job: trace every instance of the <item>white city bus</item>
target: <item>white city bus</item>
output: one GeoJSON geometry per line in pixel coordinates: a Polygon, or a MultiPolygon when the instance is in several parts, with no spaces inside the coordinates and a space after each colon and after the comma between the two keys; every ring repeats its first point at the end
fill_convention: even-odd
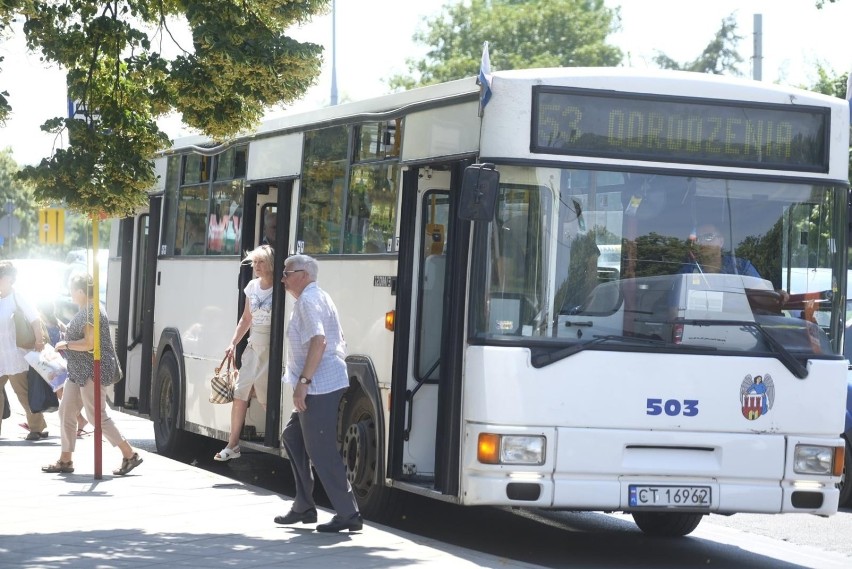
{"type": "MultiPolygon", "coordinates": [[[[641,529],[655,535],[687,535],[707,513],[836,513],[844,449],[842,433],[847,365],[840,352],[844,331],[849,108],[843,100],[779,86],[702,74],[571,68],[494,73],[490,103],[480,109],[480,89],[473,78],[267,121],[252,133],[220,145],[200,137],[180,140],[156,161],[160,177],[147,209],[112,232],[108,303],[127,380],[117,385],[116,401],[125,410],[152,418],[159,452],[176,453],[193,432],[226,441],[231,407],[209,403],[211,370],[219,364],[244,302],[241,290],[251,271],[240,263],[243,253],[274,235],[277,276],[288,254],[305,253],[319,258],[319,283],[336,300],[346,337],[351,385],[341,405],[338,435],[349,478],[365,515],[380,518],[407,492],[464,505],[630,512],[641,529]]],[[[275,283],[268,411],[252,403],[240,446],[286,457],[279,440],[282,423],[292,410],[291,393],[279,380],[286,353],[284,332],[292,303],[275,283]]]]}

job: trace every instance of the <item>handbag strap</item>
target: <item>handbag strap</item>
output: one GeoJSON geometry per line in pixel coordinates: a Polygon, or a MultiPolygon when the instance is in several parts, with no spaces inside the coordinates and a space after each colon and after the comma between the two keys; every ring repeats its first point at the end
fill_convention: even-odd
{"type": "Polygon", "coordinates": [[[219,366],[215,368],[215,373],[218,374],[227,361],[228,365],[227,369],[230,370],[230,359],[229,359],[227,354],[226,354],[219,366]]]}

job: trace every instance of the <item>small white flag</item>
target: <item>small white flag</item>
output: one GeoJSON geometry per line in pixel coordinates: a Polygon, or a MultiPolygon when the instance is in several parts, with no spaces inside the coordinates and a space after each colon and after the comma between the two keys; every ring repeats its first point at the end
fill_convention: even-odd
{"type": "Polygon", "coordinates": [[[479,74],[477,82],[480,86],[480,114],[490,100],[492,94],[491,83],[492,78],[489,53],[488,48],[488,42],[486,41],[483,45],[483,49],[479,74]]]}

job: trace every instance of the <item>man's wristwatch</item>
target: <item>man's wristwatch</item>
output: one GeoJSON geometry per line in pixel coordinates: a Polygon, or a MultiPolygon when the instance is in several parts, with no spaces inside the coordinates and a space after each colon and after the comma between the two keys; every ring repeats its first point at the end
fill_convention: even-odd
{"type": "Polygon", "coordinates": [[[299,383],[302,384],[311,384],[313,380],[304,376],[300,376],[299,379],[299,383]]]}

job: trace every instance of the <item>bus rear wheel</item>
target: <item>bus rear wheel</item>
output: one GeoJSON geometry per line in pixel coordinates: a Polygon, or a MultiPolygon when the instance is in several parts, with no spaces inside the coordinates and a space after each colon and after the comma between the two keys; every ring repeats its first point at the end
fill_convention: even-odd
{"type": "Polygon", "coordinates": [[[371,519],[378,520],[387,515],[391,491],[382,484],[379,471],[379,453],[377,421],[375,411],[369,398],[359,389],[347,393],[344,397],[343,419],[341,424],[342,436],[341,450],[347,478],[352,488],[362,514],[371,519]]]}
{"type": "Polygon", "coordinates": [[[637,526],[645,533],[652,536],[663,537],[679,537],[687,535],[697,528],[704,514],[693,513],[651,512],[633,512],[632,515],[637,526]]]}
{"type": "Polygon", "coordinates": [[[180,381],[180,375],[177,361],[173,352],[169,351],[163,354],[153,385],[151,414],[156,446],[158,453],[168,457],[176,457],[184,446],[186,435],[179,427],[179,416],[181,400],[180,381]]]}

